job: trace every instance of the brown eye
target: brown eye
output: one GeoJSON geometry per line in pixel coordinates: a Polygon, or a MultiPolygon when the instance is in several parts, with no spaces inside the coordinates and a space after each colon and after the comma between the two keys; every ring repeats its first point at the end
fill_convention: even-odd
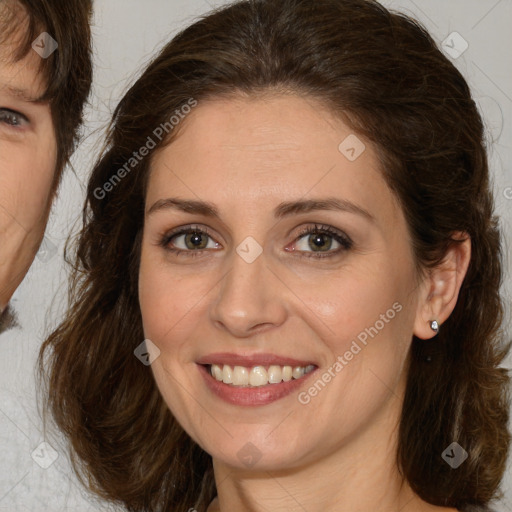
{"type": "Polygon", "coordinates": [[[205,249],[213,249],[217,248],[219,244],[213,241],[211,234],[207,231],[201,228],[189,227],[166,234],[159,244],[168,251],[178,255],[197,256],[205,249]],[[212,246],[208,247],[209,240],[212,240],[212,246]]]}
{"type": "Polygon", "coordinates": [[[351,249],[353,245],[352,240],[346,235],[328,226],[320,226],[316,225],[307,228],[301,232],[297,239],[295,250],[302,253],[307,257],[315,257],[319,258],[335,256],[344,251],[351,249]],[[301,247],[297,247],[298,242],[302,240],[303,238],[305,242],[301,247]],[[340,245],[332,250],[333,241],[340,245]]]}
{"type": "Polygon", "coordinates": [[[11,127],[20,127],[25,125],[29,122],[27,118],[22,114],[18,112],[8,109],[0,108],[0,123],[5,124],[11,127]]]}
{"type": "MultiPolygon", "coordinates": [[[[192,250],[199,249],[203,249],[207,247],[209,237],[203,232],[196,231],[192,231],[178,236],[184,236],[183,243],[186,249],[192,250]]],[[[178,238],[176,235],[172,238],[178,238]]]]}

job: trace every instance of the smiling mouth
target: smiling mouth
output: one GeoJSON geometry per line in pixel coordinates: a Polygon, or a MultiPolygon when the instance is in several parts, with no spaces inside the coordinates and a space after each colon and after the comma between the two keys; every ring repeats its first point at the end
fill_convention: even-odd
{"type": "Polygon", "coordinates": [[[217,381],[235,387],[258,387],[301,379],[302,378],[316,369],[316,366],[311,364],[306,366],[284,366],[276,365],[245,367],[239,366],[209,364],[204,365],[211,376],[217,381]]]}

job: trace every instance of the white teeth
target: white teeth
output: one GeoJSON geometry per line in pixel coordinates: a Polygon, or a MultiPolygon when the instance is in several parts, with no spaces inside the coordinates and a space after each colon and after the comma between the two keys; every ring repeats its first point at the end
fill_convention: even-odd
{"type": "Polygon", "coordinates": [[[210,370],[211,375],[218,381],[237,386],[248,386],[257,387],[269,384],[277,384],[283,381],[287,382],[293,379],[298,379],[309,373],[315,369],[315,365],[309,365],[305,367],[296,366],[298,367],[271,365],[266,370],[264,366],[257,366],[250,368],[239,366],[220,365],[212,364],[210,370]]]}
{"type": "Polygon", "coordinates": [[[268,382],[271,383],[280,383],[282,380],[282,370],[280,366],[275,365],[271,365],[269,368],[268,373],[268,382]]]}
{"type": "Polygon", "coordinates": [[[245,386],[249,384],[249,372],[247,368],[239,366],[235,366],[234,368],[233,379],[232,383],[235,385],[245,385],[245,386]]]}
{"type": "Polygon", "coordinates": [[[223,370],[217,365],[212,365],[211,369],[212,373],[212,375],[217,379],[215,380],[222,381],[223,379],[223,370]]]}
{"type": "Polygon", "coordinates": [[[297,379],[303,376],[304,374],[304,368],[302,367],[296,366],[298,367],[294,367],[292,373],[292,377],[295,379],[297,379]]]}
{"type": "Polygon", "coordinates": [[[264,367],[256,366],[251,369],[249,376],[249,384],[252,386],[260,386],[268,384],[268,376],[267,372],[264,367]]]}
{"type": "Polygon", "coordinates": [[[232,368],[228,365],[224,365],[222,372],[223,372],[223,376],[222,381],[227,384],[232,383],[233,383],[233,372],[232,368]]]}

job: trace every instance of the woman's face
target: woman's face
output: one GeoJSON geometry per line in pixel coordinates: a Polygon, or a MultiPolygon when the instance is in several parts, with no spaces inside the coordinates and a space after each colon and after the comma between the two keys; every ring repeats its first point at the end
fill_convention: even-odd
{"type": "Polygon", "coordinates": [[[389,432],[398,420],[405,381],[406,360],[419,303],[410,241],[404,217],[382,177],[373,146],[356,138],[349,128],[313,100],[290,95],[247,99],[217,100],[200,103],[188,116],[180,136],[154,157],[148,188],[139,280],[140,302],[145,336],[161,351],[151,366],[157,385],[174,416],[197,443],[218,460],[232,466],[274,469],[295,467],[330,455],[365,432],[378,444],[383,426],[389,432]],[[337,201],[341,209],[319,207],[310,210],[313,201],[337,201]],[[317,233],[303,234],[304,229],[317,226],[317,233]],[[200,204],[205,202],[216,210],[216,215],[200,204]],[[207,373],[212,363],[218,379],[207,373]],[[180,233],[193,227],[197,234],[180,233]]]}
{"type": "Polygon", "coordinates": [[[57,148],[49,103],[40,103],[33,101],[44,92],[44,84],[39,71],[40,57],[36,52],[31,50],[25,59],[15,63],[9,62],[19,40],[0,45],[0,311],[5,307],[17,287],[23,279],[34,258],[42,239],[49,211],[51,199],[50,195],[55,171],[57,148]]]}

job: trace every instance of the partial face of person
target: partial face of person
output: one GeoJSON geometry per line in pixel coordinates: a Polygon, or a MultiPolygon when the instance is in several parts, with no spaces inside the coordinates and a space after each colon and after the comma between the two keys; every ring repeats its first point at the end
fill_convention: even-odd
{"type": "Polygon", "coordinates": [[[0,311],[4,309],[12,295],[25,276],[36,254],[43,236],[48,216],[51,199],[50,195],[56,164],[57,147],[50,107],[47,103],[38,103],[34,101],[44,92],[45,85],[39,72],[40,56],[34,51],[30,51],[27,57],[20,62],[12,63],[12,55],[19,42],[16,37],[11,41],[6,41],[0,47],[0,311]]]}
{"type": "Polygon", "coordinates": [[[180,136],[153,157],[148,187],[139,279],[140,304],[145,337],[151,341],[152,371],[161,394],[178,421],[199,445],[217,459],[236,468],[248,467],[248,460],[257,461],[260,469],[294,468],[332,454],[375,425],[397,419],[397,397],[403,388],[408,353],[419,302],[413,258],[405,218],[381,175],[379,161],[371,144],[360,139],[344,124],[313,99],[289,95],[202,101],[187,117],[180,136]]]}

